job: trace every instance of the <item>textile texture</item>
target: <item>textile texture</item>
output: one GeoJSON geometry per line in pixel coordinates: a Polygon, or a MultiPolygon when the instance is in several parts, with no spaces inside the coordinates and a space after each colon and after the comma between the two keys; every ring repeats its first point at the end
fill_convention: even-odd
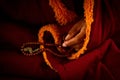
{"type": "MultiPolygon", "coordinates": [[[[90,41],[87,48],[88,50],[79,58],[75,60],[67,61],[63,59],[62,60],[55,57],[52,54],[48,53],[48,58],[53,66],[58,71],[51,70],[44,62],[42,54],[37,55],[28,57],[23,55],[20,50],[22,44],[26,42],[37,41],[38,41],[37,35],[38,33],[39,28],[47,24],[57,23],[54,17],[54,13],[52,9],[49,5],[47,0],[0,0],[0,80],[10,80],[8,79],[17,80],[27,80],[36,79],[59,80],[120,80],[120,27],[120,23],[119,21],[120,17],[119,0],[94,0],[94,18],[94,22],[92,23],[91,30],[90,41]]],[[[78,4],[79,0],[73,0],[73,1],[75,8],[76,13],[79,15],[80,12],[77,10],[81,9],[78,4]]],[[[63,28],[63,33],[65,29],[66,28],[63,28]]],[[[68,1],[70,0],[65,0],[68,1]]]]}

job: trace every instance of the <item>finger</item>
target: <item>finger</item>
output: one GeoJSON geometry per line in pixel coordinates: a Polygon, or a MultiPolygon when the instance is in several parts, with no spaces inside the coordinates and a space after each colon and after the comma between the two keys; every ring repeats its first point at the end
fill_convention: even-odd
{"type": "Polygon", "coordinates": [[[65,38],[65,40],[68,40],[75,36],[80,30],[81,28],[84,24],[83,20],[81,20],[75,24],[68,33],[68,34],[65,38]]]}
{"type": "Polygon", "coordinates": [[[61,45],[64,47],[71,46],[80,42],[82,38],[85,34],[85,27],[86,26],[82,27],[81,31],[74,37],[71,39],[66,41],[61,45]]]}
{"type": "Polygon", "coordinates": [[[77,44],[72,46],[72,48],[76,49],[74,50],[77,51],[81,48],[82,48],[83,42],[84,41],[81,42],[77,44]]]}

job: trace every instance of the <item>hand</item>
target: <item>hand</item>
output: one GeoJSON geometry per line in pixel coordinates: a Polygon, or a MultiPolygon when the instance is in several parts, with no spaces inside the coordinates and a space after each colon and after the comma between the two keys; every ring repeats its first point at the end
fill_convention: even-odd
{"type": "Polygon", "coordinates": [[[86,23],[84,19],[82,19],[76,23],[70,30],[65,38],[65,40],[62,45],[64,47],[71,47],[75,49],[77,51],[82,47],[85,35],[86,31],[86,23]]]}

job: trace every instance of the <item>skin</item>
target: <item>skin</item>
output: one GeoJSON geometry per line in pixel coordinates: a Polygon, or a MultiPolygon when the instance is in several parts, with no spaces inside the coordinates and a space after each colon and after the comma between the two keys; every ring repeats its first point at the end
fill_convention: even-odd
{"type": "Polygon", "coordinates": [[[70,30],[65,38],[65,40],[62,45],[64,47],[71,47],[75,49],[77,51],[80,49],[83,43],[84,38],[85,36],[85,34],[86,30],[85,32],[86,28],[86,24],[84,19],[79,20],[76,24],[75,22],[75,24],[70,30]]]}

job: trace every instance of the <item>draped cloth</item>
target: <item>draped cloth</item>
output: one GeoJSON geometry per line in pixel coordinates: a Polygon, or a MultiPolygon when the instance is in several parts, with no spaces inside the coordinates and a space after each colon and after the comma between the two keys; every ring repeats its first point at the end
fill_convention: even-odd
{"type": "Polygon", "coordinates": [[[32,0],[26,1],[16,0],[18,1],[10,0],[12,1],[6,0],[1,0],[0,3],[0,46],[0,78],[3,79],[17,79],[21,80],[26,79],[50,79],[73,80],[120,80],[120,35],[119,37],[120,29],[120,25],[119,21],[120,17],[119,0],[93,0],[95,1],[94,10],[94,22],[92,23],[91,30],[90,41],[87,48],[88,48],[84,55],[80,56],[80,58],[75,60],[69,61],[60,60],[49,53],[47,53],[48,55],[48,59],[52,62],[51,64],[57,69],[57,73],[56,71],[50,69],[44,62],[42,55],[37,55],[28,57],[23,55],[19,50],[22,43],[29,41],[36,41],[37,39],[37,33],[40,25],[41,26],[50,23],[56,23],[52,9],[49,7],[48,2],[47,0],[32,0]],[[50,14],[48,16],[48,13],[52,13],[50,14]]]}

